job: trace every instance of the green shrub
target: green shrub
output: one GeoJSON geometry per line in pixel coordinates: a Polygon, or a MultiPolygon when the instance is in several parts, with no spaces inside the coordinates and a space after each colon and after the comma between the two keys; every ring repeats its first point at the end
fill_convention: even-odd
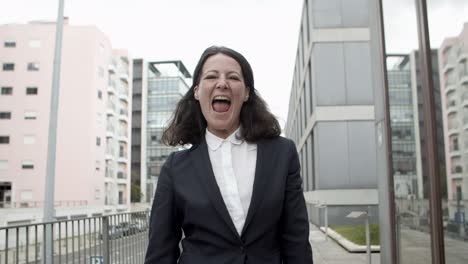
{"type": "MultiPolygon", "coordinates": [[[[335,226],[331,227],[333,230],[354,243],[360,245],[366,245],[365,226],[366,225],[359,225],[357,226],[335,226]]],[[[377,224],[370,224],[370,229],[371,245],[378,245],[380,244],[379,239],[379,225],[377,224]]]]}

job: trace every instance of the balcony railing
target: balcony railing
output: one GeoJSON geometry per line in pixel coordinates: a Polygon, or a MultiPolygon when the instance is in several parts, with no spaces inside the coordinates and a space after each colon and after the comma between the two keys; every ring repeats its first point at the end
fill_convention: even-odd
{"type": "Polygon", "coordinates": [[[119,134],[120,137],[127,137],[128,135],[128,134],[127,130],[122,130],[124,131],[120,130],[118,134],[119,134]]]}
{"type": "Polygon", "coordinates": [[[116,107],[114,103],[110,101],[108,101],[107,106],[107,108],[112,110],[115,111],[116,109],[116,107]]]}
{"type": "Polygon", "coordinates": [[[127,173],[125,172],[119,171],[117,174],[117,178],[120,179],[127,179],[127,173]]]}
{"type": "Polygon", "coordinates": [[[114,176],[114,171],[110,169],[106,169],[105,176],[111,178],[114,176]]]}
{"type": "Polygon", "coordinates": [[[458,174],[463,173],[463,169],[462,166],[458,165],[456,166],[453,168],[452,167],[451,173],[454,174],[458,174]]]}
{"type": "Polygon", "coordinates": [[[128,110],[126,109],[120,109],[120,115],[122,115],[127,116],[128,114],[128,110]]]}
{"type": "Polygon", "coordinates": [[[454,129],[458,129],[459,127],[458,122],[454,121],[449,121],[448,124],[448,129],[450,130],[454,129]]]}
{"type": "Polygon", "coordinates": [[[109,123],[106,128],[108,132],[115,132],[115,127],[113,125],[109,125],[109,123]]]}
{"type": "Polygon", "coordinates": [[[143,263],[146,249],[148,244],[148,212],[138,212],[92,217],[87,217],[75,219],[69,219],[51,222],[4,227],[0,227],[0,263],[45,263],[45,254],[50,254],[51,263],[69,264],[76,263],[143,263]],[[45,234],[51,229],[52,239],[47,241],[45,234]],[[45,250],[46,246],[52,248],[49,253],[45,250]]]}
{"type": "Polygon", "coordinates": [[[106,149],[106,154],[110,155],[114,155],[115,151],[114,148],[108,147],[106,149]]]}
{"type": "Polygon", "coordinates": [[[467,200],[467,197],[463,194],[465,193],[453,193],[452,196],[452,200],[459,200],[464,201],[462,200],[467,200]]]}

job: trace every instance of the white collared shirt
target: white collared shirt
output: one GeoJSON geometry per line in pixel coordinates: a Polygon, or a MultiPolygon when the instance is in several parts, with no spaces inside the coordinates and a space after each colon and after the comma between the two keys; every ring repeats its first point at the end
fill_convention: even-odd
{"type": "Polygon", "coordinates": [[[249,143],[241,139],[239,134],[240,128],[239,128],[226,139],[219,138],[207,130],[205,136],[208,147],[209,156],[215,177],[223,199],[226,206],[239,235],[241,234],[245,222],[251,199],[256,166],[257,152],[257,145],[254,143],[249,143]]]}

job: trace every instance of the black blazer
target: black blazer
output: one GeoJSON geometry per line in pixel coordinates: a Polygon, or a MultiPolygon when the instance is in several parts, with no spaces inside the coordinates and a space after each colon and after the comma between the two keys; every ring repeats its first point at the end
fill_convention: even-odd
{"type": "Polygon", "coordinates": [[[300,174],[300,166],[297,152],[294,143],[288,139],[279,137],[257,142],[257,161],[251,201],[242,233],[239,237],[220,192],[211,166],[206,141],[187,150],[172,153],[162,167],[151,212],[148,247],[145,260],[145,264],[239,264],[243,263],[264,264],[312,264],[312,252],[309,240],[309,227],[300,174]],[[184,235],[181,255],[179,247],[183,229],[184,235]]]}

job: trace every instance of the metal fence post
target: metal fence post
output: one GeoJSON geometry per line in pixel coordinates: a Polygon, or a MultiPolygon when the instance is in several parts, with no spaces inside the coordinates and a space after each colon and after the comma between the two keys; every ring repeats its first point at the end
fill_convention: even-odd
{"type": "Polygon", "coordinates": [[[109,252],[110,254],[109,243],[109,217],[107,216],[103,216],[102,220],[102,234],[103,242],[102,240],[103,246],[103,254],[104,264],[109,264],[110,262],[110,258],[109,252]]]}

